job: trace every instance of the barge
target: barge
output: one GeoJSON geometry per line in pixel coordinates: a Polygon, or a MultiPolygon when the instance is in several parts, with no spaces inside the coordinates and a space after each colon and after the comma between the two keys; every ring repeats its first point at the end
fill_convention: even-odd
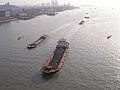
{"type": "Polygon", "coordinates": [[[42,72],[46,74],[56,73],[57,72],[61,69],[63,64],[65,60],[66,55],[67,57],[69,46],[69,42],[66,41],[66,39],[61,39],[57,42],[58,44],[56,47],[55,52],[54,50],[52,55],[50,55],[50,58],[45,62],[47,63],[43,64],[42,68],[42,72]]]}
{"type": "Polygon", "coordinates": [[[43,42],[47,39],[48,39],[49,36],[48,35],[44,35],[42,36],[34,42],[28,45],[27,46],[28,49],[36,48],[37,46],[38,45],[43,42]]]}

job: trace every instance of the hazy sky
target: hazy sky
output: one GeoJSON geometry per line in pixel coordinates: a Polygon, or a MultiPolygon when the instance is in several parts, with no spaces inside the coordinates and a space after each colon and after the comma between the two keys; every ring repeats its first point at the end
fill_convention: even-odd
{"type": "MultiPolygon", "coordinates": [[[[78,5],[76,6],[83,5],[97,5],[102,6],[100,5],[105,6],[120,6],[119,3],[120,5],[120,0],[58,0],[59,4],[67,3],[71,3],[71,5],[78,5]]],[[[30,5],[28,4],[33,5],[39,4],[43,2],[44,3],[52,1],[50,0],[0,0],[0,5],[3,4],[7,3],[5,2],[10,2],[10,4],[21,5],[30,5]]]]}

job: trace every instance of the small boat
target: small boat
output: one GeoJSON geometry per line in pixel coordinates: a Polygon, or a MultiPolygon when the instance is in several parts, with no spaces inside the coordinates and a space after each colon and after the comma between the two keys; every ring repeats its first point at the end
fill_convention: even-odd
{"type": "Polygon", "coordinates": [[[82,21],[78,24],[81,25],[86,21],[82,21]]]}
{"type": "Polygon", "coordinates": [[[22,37],[18,37],[18,40],[22,39],[20,38],[22,37]]]}
{"type": "Polygon", "coordinates": [[[83,17],[89,19],[91,17],[88,16],[83,17]]]}
{"type": "Polygon", "coordinates": [[[107,39],[111,38],[112,36],[113,35],[109,35],[108,37],[107,35],[107,39]]]}
{"type": "Polygon", "coordinates": [[[37,45],[35,44],[30,44],[26,47],[29,49],[36,48],[37,45]]]}
{"type": "Polygon", "coordinates": [[[55,16],[57,14],[53,12],[46,14],[49,16],[55,16]]]}
{"type": "Polygon", "coordinates": [[[58,72],[62,67],[63,64],[66,56],[68,54],[69,44],[66,40],[67,39],[61,39],[57,42],[58,44],[56,47],[55,52],[54,50],[52,55],[50,55],[50,58],[45,62],[47,63],[43,64],[42,68],[42,72],[46,74],[50,74],[58,72]]]}
{"type": "Polygon", "coordinates": [[[42,36],[34,42],[28,45],[27,46],[28,49],[36,48],[37,46],[38,45],[44,41],[49,37],[48,35],[44,35],[42,36]]]}

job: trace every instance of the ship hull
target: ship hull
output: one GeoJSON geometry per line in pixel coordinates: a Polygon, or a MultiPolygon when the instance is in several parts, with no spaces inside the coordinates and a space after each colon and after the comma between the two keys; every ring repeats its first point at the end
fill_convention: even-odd
{"type": "MultiPolygon", "coordinates": [[[[60,58],[60,62],[56,69],[53,69],[49,71],[44,70],[43,68],[44,66],[42,68],[42,72],[45,74],[54,74],[60,71],[64,62],[66,57],[68,53],[68,49],[65,49],[65,50],[61,59],[60,58]]],[[[46,62],[47,66],[49,66],[53,59],[54,53],[50,56],[49,60],[47,60],[47,64],[46,62]]]]}
{"type": "Polygon", "coordinates": [[[28,45],[27,46],[28,49],[36,48],[37,46],[38,45],[43,42],[47,40],[48,38],[48,37],[47,35],[45,39],[40,39],[42,38],[37,39],[36,41],[28,45]]]}

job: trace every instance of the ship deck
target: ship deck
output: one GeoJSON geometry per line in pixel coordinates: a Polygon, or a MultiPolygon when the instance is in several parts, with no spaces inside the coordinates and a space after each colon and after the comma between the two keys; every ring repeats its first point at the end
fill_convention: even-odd
{"type": "Polygon", "coordinates": [[[60,62],[65,51],[65,49],[63,48],[57,48],[57,49],[54,54],[53,58],[49,66],[52,66],[52,68],[57,68],[60,62]]]}

